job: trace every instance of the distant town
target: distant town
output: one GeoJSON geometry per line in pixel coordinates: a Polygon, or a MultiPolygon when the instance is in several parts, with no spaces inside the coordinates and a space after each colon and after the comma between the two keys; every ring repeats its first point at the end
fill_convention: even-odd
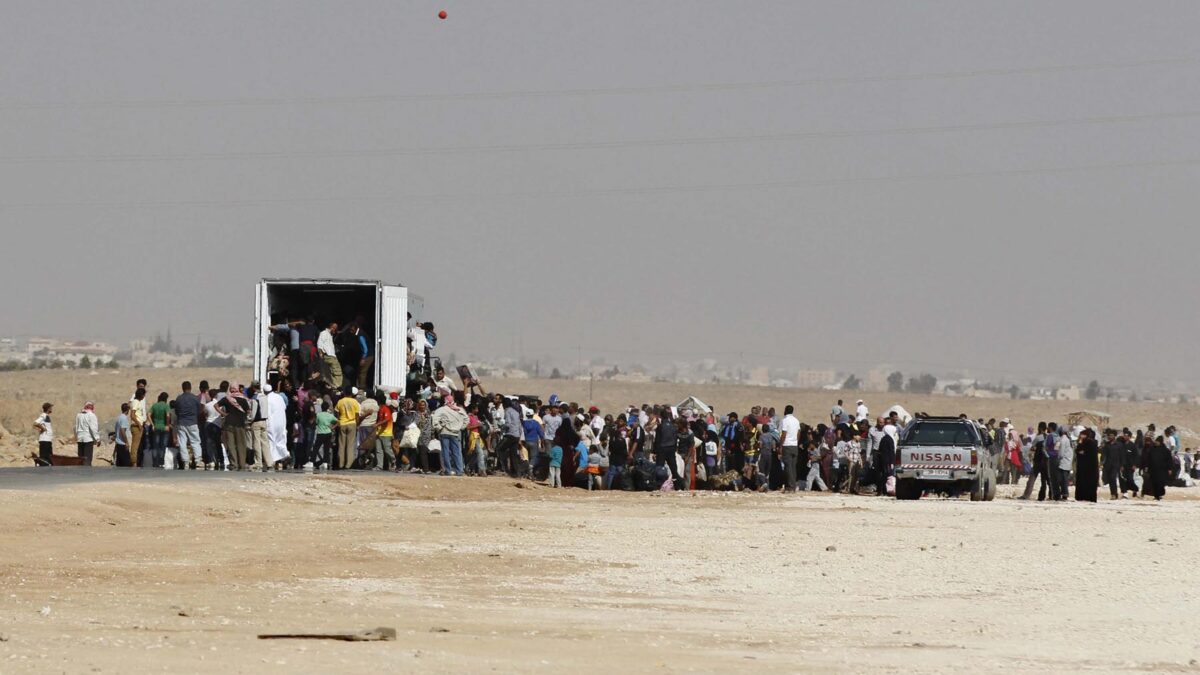
{"type": "MultiPolygon", "coordinates": [[[[719,384],[837,391],[902,392],[976,398],[1076,401],[1137,401],[1171,403],[1195,403],[1198,397],[1182,384],[1135,386],[1116,383],[1057,381],[1044,376],[1032,381],[987,380],[956,373],[907,372],[883,364],[860,373],[831,369],[792,369],[777,367],[732,365],[713,359],[676,361],[654,368],[636,364],[621,365],[609,363],[602,359],[566,366],[536,359],[503,357],[493,358],[472,357],[464,359],[478,376],[508,379],[548,378],[642,383],[719,384]]],[[[134,340],[122,347],[107,342],[44,337],[0,338],[0,371],[44,369],[185,368],[196,367],[253,368],[253,352],[248,349],[233,351],[214,345],[185,348],[173,342],[169,334],[134,340]]],[[[452,352],[441,359],[449,369],[459,365],[460,360],[452,352]]]]}
{"type": "Polygon", "coordinates": [[[215,346],[194,348],[186,350],[172,343],[169,336],[133,340],[124,349],[107,342],[62,339],[47,337],[30,337],[24,340],[13,338],[0,338],[0,370],[7,371],[50,368],[112,369],[123,367],[156,368],[210,367],[249,368],[253,366],[253,353],[249,350],[229,352],[215,346]]]}

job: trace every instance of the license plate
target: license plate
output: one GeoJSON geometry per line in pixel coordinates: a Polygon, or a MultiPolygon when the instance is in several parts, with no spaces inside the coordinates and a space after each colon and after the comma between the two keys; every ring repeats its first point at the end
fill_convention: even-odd
{"type": "Polygon", "coordinates": [[[922,478],[950,478],[950,470],[924,470],[920,473],[922,478]]]}

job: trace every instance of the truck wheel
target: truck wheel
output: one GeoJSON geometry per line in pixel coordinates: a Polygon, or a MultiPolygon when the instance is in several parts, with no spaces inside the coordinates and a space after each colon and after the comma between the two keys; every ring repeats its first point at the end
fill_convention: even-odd
{"type": "Polygon", "coordinates": [[[986,488],[984,494],[984,501],[994,501],[996,496],[998,482],[994,471],[989,473],[989,476],[986,484],[986,488]]]}
{"type": "Polygon", "coordinates": [[[921,494],[921,490],[914,480],[899,480],[896,482],[895,495],[897,500],[916,500],[920,498],[921,494]]]}
{"type": "Polygon", "coordinates": [[[981,471],[981,474],[971,486],[970,491],[970,501],[974,502],[984,500],[986,482],[981,471]]]}

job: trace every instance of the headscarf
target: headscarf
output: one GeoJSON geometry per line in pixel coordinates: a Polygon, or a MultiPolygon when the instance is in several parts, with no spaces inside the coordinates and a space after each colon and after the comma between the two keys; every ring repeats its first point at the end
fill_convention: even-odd
{"type": "Polygon", "coordinates": [[[230,384],[226,398],[230,405],[242,412],[247,412],[247,402],[240,384],[235,382],[230,384]]]}

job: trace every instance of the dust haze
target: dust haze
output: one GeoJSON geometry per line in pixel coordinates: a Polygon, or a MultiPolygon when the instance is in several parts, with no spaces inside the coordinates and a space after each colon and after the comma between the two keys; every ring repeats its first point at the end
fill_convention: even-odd
{"type": "Polygon", "coordinates": [[[249,345],[252,281],[263,276],[360,277],[403,283],[424,296],[446,353],[531,356],[574,362],[577,353],[645,362],[698,358],[859,369],[886,362],[908,370],[966,368],[989,373],[1196,380],[1200,375],[1191,347],[1200,318],[1194,288],[1200,105],[1197,3],[1043,2],[538,2],[449,4],[449,19],[438,21],[439,6],[416,2],[39,2],[6,2],[0,12],[0,258],[0,333],[129,339],[171,327],[179,340],[249,345]]]}

